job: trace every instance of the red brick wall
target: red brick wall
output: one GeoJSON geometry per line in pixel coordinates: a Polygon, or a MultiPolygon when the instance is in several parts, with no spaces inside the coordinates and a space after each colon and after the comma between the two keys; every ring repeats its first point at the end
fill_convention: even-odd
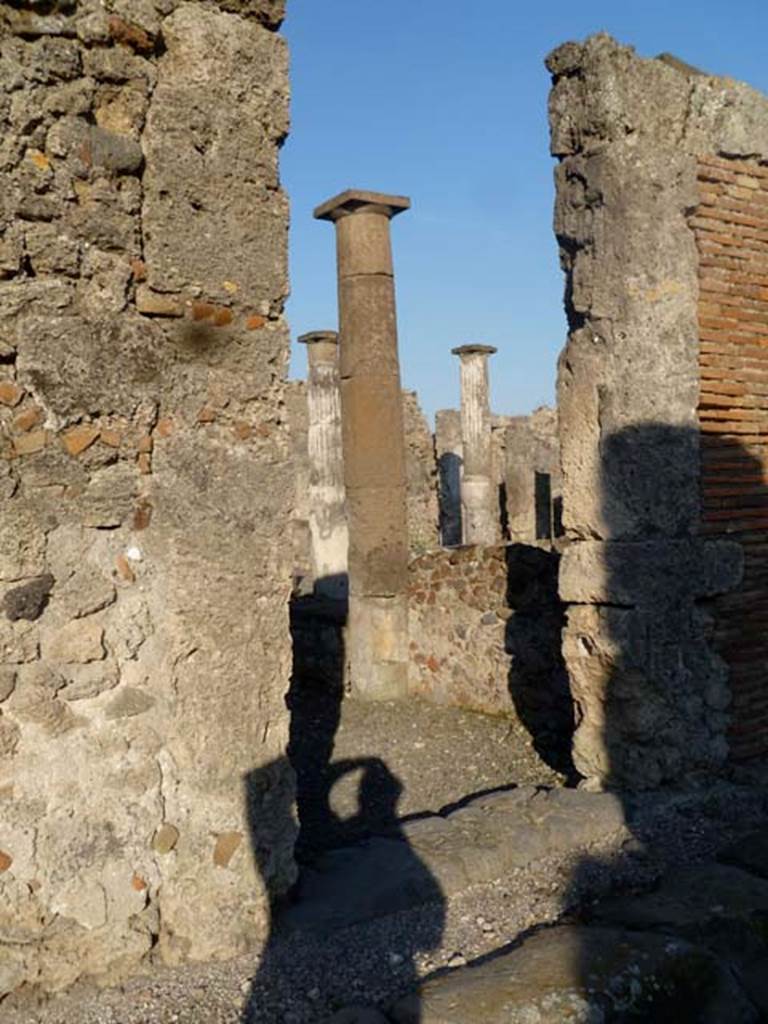
{"type": "Polygon", "coordinates": [[[701,157],[698,172],[700,204],[692,220],[699,252],[700,390],[699,415],[702,446],[702,529],[707,535],[740,540],[745,550],[745,577],[740,590],[717,600],[716,647],[729,665],[733,700],[729,740],[733,759],[741,761],[768,754],[768,435],[768,168],[728,159],[701,157]]]}

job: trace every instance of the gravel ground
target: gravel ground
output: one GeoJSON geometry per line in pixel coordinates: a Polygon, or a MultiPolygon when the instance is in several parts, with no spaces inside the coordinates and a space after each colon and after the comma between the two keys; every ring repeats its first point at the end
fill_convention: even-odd
{"type": "Polygon", "coordinates": [[[394,814],[400,819],[426,812],[437,812],[474,794],[514,784],[564,785],[564,777],[539,759],[525,730],[518,721],[416,702],[361,702],[308,687],[292,694],[291,759],[296,769],[301,832],[297,852],[300,860],[308,860],[321,849],[345,844],[372,833],[387,833],[394,814]]]}
{"type": "Polygon", "coordinates": [[[707,860],[716,849],[766,820],[766,787],[754,782],[750,785],[728,784],[631,801],[627,806],[632,824],[624,833],[597,840],[587,852],[557,860],[547,858],[494,884],[473,887],[447,902],[423,907],[319,937],[282,933],[279,922],[263,955],[172,970],[158,968],[148,976],[136,978],[118,988],[99,991],[85,988],[38,1007],[4,1004],[0,1009],[0,1024],[245,1024],[317,1024],[341,1006],[360,1003],[384,1006],[413,986],[416,980],[510,946],[531,930],[582,912],[596,896],[612,889],[641,891],[652,884],[668,866],[707,860]]]}

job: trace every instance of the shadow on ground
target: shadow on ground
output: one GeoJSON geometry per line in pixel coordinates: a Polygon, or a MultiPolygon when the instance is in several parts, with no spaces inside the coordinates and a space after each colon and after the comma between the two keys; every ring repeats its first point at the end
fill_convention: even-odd
{"type": "MultiPolygon", "coordinates": [[[[635,1024],[759,1024],[768,1020],[768,827],[718,850],[717,836],[746,823],[749,813],[765,822],[768,800],[757,786],[740,787],[722,779],[715,729],[710,739],[707,723],[721,720],[707,709],[707,694],[722,686],[724,666],[711,650],[702,603],[720,592],[714,550],[702,548],[690,510],[698,508],[698,432],[649,422],[607,437],[601,446],[603,514],[607,538],[625,541],[625,549],[602,545],[605,568],[586,616],[578,611],[569,624],[570,640],[582,652],[580,665],[573,665],[578,764],[598,778],[614,795],[579,790],[572,796],[590,802],[611,798],[629,836],[620,852],[651,870],[628,870],[620,857],[585,854],[576,862],[563,898],[563,916],[551,927],[535,928],[469,966],[430,981],[392,1010],[396,1024],[497,1024],[533,1020],[540,1024],[635,1024]],[[597,876],[606,871],[616,878],[616,892],[585,900],[597,876]],[[668,809],[650,828],[652,804],[668,809]],[[681,564],[680,551],[707,562],[681,564]]],[[[734,572],[721,575],[724,590],[734,585],[734,572]]],[[[740,467],[751,467],[747,450],[739,453],[740,467]]],[[[753,464],[750,478],[761,479],[753,464]]]]}
{"type": "MultiPolygon", "coordinates": [[[[297,644],[297,635],[312,617],[311,628],[325,633],[315,664],[299,663],[295,655],[293,678],[288,701],[291,712],[291,729],[288,754],[297,775],[297,801],[300,829],[296,850],[301,869],[299,880],[285,905],[275,906],[272,928],[242,1014],[242,1024],[256,1024],[264,1019],[263,1006],[274,1008],[276,995],[270,989],[279,982],[279,962],[284,953],[276,951],[292,933],[317,941],[332,930],[397,911],[399,899],[404,910],[418,903],[429,907],[428,924],[417,941],[387,952],[397,958],[399,978],[408,987],[417,983],[418,975],[413,957],[415,952],[439,947],[443,928],[445,899],[439,883],[409,844],[398,808],[404,785],[381,758],[372,755],[334,760],[334,747],[344,696],[345,656],[341,626],[346,614],[345,603],[313,595],[309,600],[295,602],[291,614],[295,651],[312,651],[312,644],[297,644]],[[342,816],[335,811],[331,796],[337,785],[351,780],[357,791],[355,812],[342,816]],[[359,856],[367,844],[367,856],[359,856]]],[[[252,847],[257,866],[264,877],[269,879],[268,860],[270,852],[259,821],[251,820],[252,847]]],[[[250,792],[261,787],[259,770],[248,775],[248,807],[259,806],[250,792]]]]}

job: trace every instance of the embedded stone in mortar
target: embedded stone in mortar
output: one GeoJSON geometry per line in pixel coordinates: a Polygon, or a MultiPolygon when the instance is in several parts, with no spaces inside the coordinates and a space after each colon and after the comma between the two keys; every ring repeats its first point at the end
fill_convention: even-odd
{"type": "Polygon", "coordinates": [[[105,717],[111,719],[134,717],[148,710],[154,705],[155,701],[153,697],[145,692],[128,686],[112,700],[106,710],[105,717]]]}
{"type": "Polygon", "coordinates": [[[171,852],[175,847],[179,839],[179,830],[174,826],[168,823],[163,823],[156,831],[153,837],[152,846],[155,851],[160,854],[166,854],[171,852]]]}
{"type": "Polygon", "coordinates": [[[242,841],[243,837],[242,833],[235,831],[223,832],[217,837],[213,854],[213,860],[215,865],[219,867],[227,867],[242,841]]]}
{"type": "Polygon", "coordinates": [[[51,590],[55,582],[54,578],[51,574],[47,573],[7,592],[3,599],[3,608],[9,620],[14,621],[21,619],[32,621],[38,619],[46,607],[51,590]]]}

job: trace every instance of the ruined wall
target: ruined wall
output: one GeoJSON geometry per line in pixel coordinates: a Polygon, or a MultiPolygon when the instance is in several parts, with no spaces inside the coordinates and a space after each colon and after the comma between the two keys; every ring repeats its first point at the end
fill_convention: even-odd
{"type": "MultiPolygon", "coordinates": [[[[419,405],[416,392],[403,390],[404,423],[406,440],[406,494],[410,552],[418,555],[439,545],[438,476],[433,437],[419,405]]],[[[308,583],[311,572],[310,536],[308,525],[309,507],[308,503],[309,469],[307,446],[307,431],[308,427],[306,381],[289,381],[287,392],[288,417],[294,466],[296,496],[291,524],[291,533],[294,552],[294,576],[305,578],[304,589],[308,583]]]]}
{"type": "Polygon", "coordinates": [[[435,422],[435,449],[438,477],[439,525],[440,543],[446,547],[462,544],[461,481],[463,458],[463,448],[461,434],[460,411],[451,409],[445,409],[436,411],[435,422]]]}
{"type": "Polygon", "coordinates": [[[652,786],[692,771],[716,769],[728,757],[728,666],[710,647],[711,622],[704,601],[739,585],[742,552],[738,544],[701,538],[699,397],[698,254],[689,216],[698,204],[697,171],[699,154],[765,155],[768,142],[766,100],[744,85],[703,75],[673,59],[643,60],[605,35],[561,46],[547,60],[554,82],[550,103],[552,153],[558,157],[556,227],[566,279],[566,303],[570,332],[560,363],[558,385],[565,527],[570,543],[561,562],[560,591],[570,606],[563,648],[581,721],[575,739],[575,761],[583,774],[623,785],[652,786]]]}
{"type": "Polygon", "coordinates": [[[562,503],[557,410],[542,406],[527,416],[506,417],[499,452],[499,460],[504,489],[507,532],[513,541],[528,543],[553,539],[561,533],[562,503]]]}
{"type": "Polygon", "coordinates": [[[423,700],[492,714],[511,715],[524,724],[541,749],[550,752],[566,749],[570,743],[571,701],[559,648],[563,614],[557,595],[557,553],[527,545],[491,546],[467,546],[428,553],[410,562],[409,570],[410,693],[423,700]]]}
{"type": "MultiPolygon", "coordinates": [[[[561,487],[557,411],[543,405],[528,415],[493,414],[491,420],[491,437],[493,478],[497,490],[500,532],[502,536],[521,543],[532,543],[553,538],[561,534],[561,487]]],[[[436,412],[435,449],[438,477],[439,533],[443,547],[462,544],[462,535],[460,486],[463,470],[463,451],[459,410],[446,409],[436,412]]]]}
{"type": "MultiPolygon", "coordinates": [[[[699,356],[700,378],[699,417],[702,440],[703,533],[738,539],[746,553],[743,586],[716,602],[717,626],[714,639],[718,651],[729,665],[732,696],[732,719],[728,735],[732,756],[740,760],[768,755],[768,689],[765,666],[768,649],[768,549],[767,428],[768,424],[768,165],[703,155],[698,166],[699,205],[690,221],[695,233],[699,258],[699,356]]],[[[768,135],[768,98],[762,101],[763,124],[768,135]]],[[[765,144],[761,156],[768,156],[765,144]]]]}
{"type": "Polygon", "coordinates": [[[290,449],[294,480],[294,493],[293,508],[290,524],[290,540],[292,549],[294,586],[300,590],[306,589],[310,584],[313,573],[311,551],[311,537],[309,523],[309,499],[310,471],[308,447],[308,428],[307,383],[302,380],[287,381],[285,397],[287,422],[290,440],[290,449]]]}
{"type": "Polygon", "coordinates": [[[438,492],[437,471],[433,436],[419,405],[416,391],[403,391],[403,404],[406,451],[407,509],[410,552],[418,554],[438,548],[438,492]]]}
{"type": "Polygon", "coordinates": [[[292,498],[282,395],[289,346],[285,324],[287,203],[278,183],[278,149],[287,129],[286,50],[275,30],[282,14],[279,1],[63,0],[48,14],[24,4],[0,7],[0,430],[0,571],[3,666],[0,670],[0,996],[24,983],[59,989],[83,975],[106,979],[129,972],[151,950],[167,962],[231,955],[264,936],[269,922],[264,882],[277,892],[292,882],[292,777],[284,759],[290,650],[287,615],[291,560],[281,541],[292,498]]]}

